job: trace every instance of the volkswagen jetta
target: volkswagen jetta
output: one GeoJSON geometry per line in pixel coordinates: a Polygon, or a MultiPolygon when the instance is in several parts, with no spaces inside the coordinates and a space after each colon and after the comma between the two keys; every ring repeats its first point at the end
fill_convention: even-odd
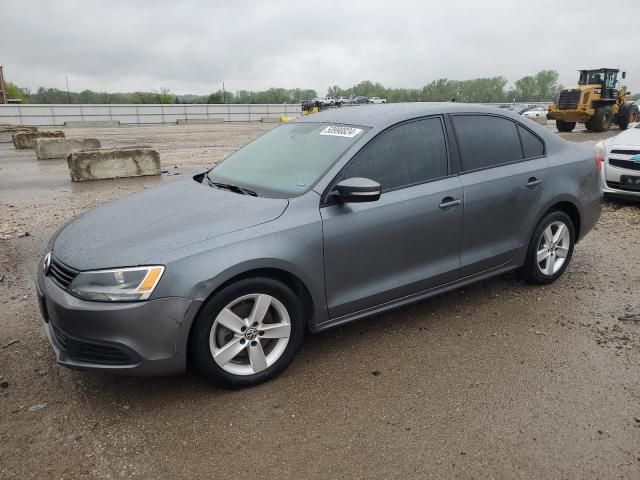
{"type": "Polygon", "coordinates": [[[597,223],[602,203],[601,158],[591,146],[570,143],[519,115],[493,108],[452,103],[374,105],[330,111],[304,117],[272,129],[206,172],[189,179],[168,183],[103,205],[76,218],[53,235],[38,270],[37,285],[46,332],[59,363],[67,367],[137,374],[166,374],[184,371],[189,358],[210,380],[226,386],[248,386],[276,376],[292,361],[306,331],[318,332],[515,269],[532,283],[551,283],[567,269],[575,244],[597,223]]]}

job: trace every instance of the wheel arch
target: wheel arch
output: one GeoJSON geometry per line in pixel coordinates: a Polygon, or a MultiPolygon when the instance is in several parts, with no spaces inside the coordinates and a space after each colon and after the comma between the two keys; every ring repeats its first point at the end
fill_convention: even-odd
{"type": "MultiPolygon", "coordinates": [[[[227,286],[246,278],[258,277],[269,278],[280,281],[292,289],[297,296],[301,298],[307,323],[307,329],[312,330],[317,322],[323,320],[321,307],[323,299],[317,293],[314,295],[306,282],[297,274],[285,266],[272,264],[268,262],[262,265],[251,262],[249,265],[239,265],[224,272],[207,282],[201,285],[196,294],[201,303],[194,317],[194,321],[206,303],[210,299],[227,286]]],[[[189,339],[191,336],[194,322],[189,327],[189,339]]]]}
{"type": "Polygon", "coordinates": [[[580,212],[578,208],[574,203],[567,201],[561,201],[556,203],[549,208],[547,212],[554,210],[558,210],[562,211],[568,215],[571,219],[573,223],[576,237],[576,243],[581,237],[581,217],[580,212]]]}
{"type": "Polygon", "coordinates": [[[562,211],[567,214],[570,218],[572,220],[575,232],[575,240],[576,244],[581,238],[582,217],[579,209],[575,202],[569,199],[562,199],[551,203],[547,209],[537,218],[533,228],[548,214],[552,211],[562,211]]]}

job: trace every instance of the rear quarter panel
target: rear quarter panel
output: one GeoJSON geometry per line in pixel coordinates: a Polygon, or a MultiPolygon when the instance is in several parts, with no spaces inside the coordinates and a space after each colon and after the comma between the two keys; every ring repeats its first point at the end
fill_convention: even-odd
{"type": "Polygon", "coordinates": [[[603,194],[600,176],[600,171],[596,168],[595,157],[595,149],[589,145],[561,141],[562,143],[554,145],[548,155],[549,161],[548,182],[550,193],[546,205],[542,207],[540,218],[549,209],[559,202],[568,202],[573,204],[577,207],[580,217],[580,229],[577,233],[577,241],[581,240],[595,225],[599,219],[603,194]]]}

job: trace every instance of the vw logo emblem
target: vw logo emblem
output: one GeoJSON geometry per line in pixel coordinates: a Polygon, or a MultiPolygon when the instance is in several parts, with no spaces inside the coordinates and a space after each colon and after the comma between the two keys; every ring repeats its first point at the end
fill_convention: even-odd
{"type": "Polygon", "coordinates": [[[47,253],[44,258],[43,263],[43,270],[45,275],[47,275],[49,272],[51,264],[51,253],[47,253]]]}
{"type": "Polygon", "coordinates": [[[248,328],[245,333],[245,338],[250,341],[254,340],[257,338],[258,334],[258,330],[256,328],[250,327],[252,328],[248,328]]]}

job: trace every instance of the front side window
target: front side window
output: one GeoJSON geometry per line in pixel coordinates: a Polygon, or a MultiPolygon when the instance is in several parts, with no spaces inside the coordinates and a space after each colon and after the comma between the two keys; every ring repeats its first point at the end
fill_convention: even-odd
{"type": "Polygon", "coordinates": [[[486,168],[523,159],[523,153],[515,122],[504,118],[486,115],[457,115],[452,118],[461,153],[463,170],[468,171],[486,168]]]}
{"type": "Polygon", "coordinates": [[[274,192],[281,195],[296,195],[306,192],[340,157],[350,147],[365,134],[366,128],[357,126],[333,125],[306,122],[284,124],[271,130],[229,156],[221,163],[208,172],[208,176],[211,181],[240,186],[261,192],[274,192]]]}
{"type": "Polygon", "coordinates": [[[349,164],[340,176],[340,180],[356,177],[368,178],[381,184],[383,191],[404,187],[443,177],[448,174],[448,161],[444,130],[441,119],[434,117],[405,123],[394,127],[380,134],[365,146],[349,164]]]}

